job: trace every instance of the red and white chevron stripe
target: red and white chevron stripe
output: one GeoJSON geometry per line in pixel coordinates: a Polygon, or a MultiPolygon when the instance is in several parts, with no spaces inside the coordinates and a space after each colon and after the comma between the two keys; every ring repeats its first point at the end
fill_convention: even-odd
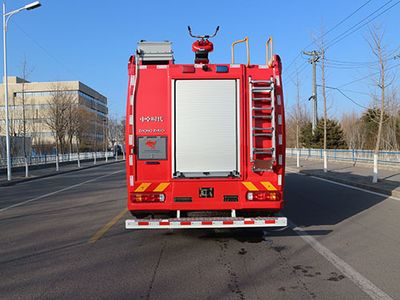
{"type": "Polygon", "coordinates": [[[126,229],[160,229],[167,228],[171,229],[194,228],[228,228],[251,227],[283,227],[287,226],[287,219],[284,217],[259,217],[255,218],[191,218],[169,219],[127,219],[125,225],[126,229]]]}

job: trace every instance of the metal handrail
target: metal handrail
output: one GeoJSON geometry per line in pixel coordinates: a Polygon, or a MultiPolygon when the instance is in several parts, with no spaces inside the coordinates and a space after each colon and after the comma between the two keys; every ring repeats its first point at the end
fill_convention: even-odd
{"type": "MultiPolygon", "coordinates": [[[[17,167],[24,166],[27,160],[29,166],[46,164],[50,164],[56,162],[56,154],[49,154],[45,155],[22,157],[12,157],[12,167],[17,167]]],[[[78,154],[80,160],[92,159],[96,156],[98,159],[107,157],[111,157],[114,155],[113,151],[100,151],[98,152],[85,152],[75,153],[59,154],[59,162],[76,161],[78,160],[78,154]]],[[[0,170],[6,168],[6,159],[0,157],[0,170]]]]}
{"type": "MultiPolygon", "coordinates": [[[[357,149],[327,149],[327,153],[328,159],[332,159],[338,161],[350,161],[355,162],[357,161],[369,163],[373,164],[373,150],[357,149]]],[[[294,156],[295,152],[299,151],[300,157],[312,158],[323,159],[323,149],[310,148],[301,148],[297,149],[293,148],[287,148],[286,152],[288,156],[294,156]]],[[[393,165],[400,166],[400,151],[383,151],[385,150],[379,152],[379,163],[387,165],[393,165]]]]}
{"type": "Polygon", "coordinates": [[[247,66],[250,66],[250,51],[249,46],[248,37],[245,37],[244,39],[236,41],[232,43],[232,64],[234,64],[234,47],[236,44],[245,42],[246,44],[247,61],[247,66]]]}
{"type": "Polygon", "coordinates": [[[270,68],[272,66],[273,52],[273,40],[272,36],[270,36],[267,41],[266,44],[266,66],[267,64],[270,68]]]}

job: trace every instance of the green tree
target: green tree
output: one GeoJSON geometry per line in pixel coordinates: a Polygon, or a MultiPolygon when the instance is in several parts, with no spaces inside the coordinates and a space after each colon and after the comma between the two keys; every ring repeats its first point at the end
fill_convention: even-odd
{"type": "MultiPolygon", "coordinates": [[[[374,149],[376,142],[376,135],[377,137],[379,127],[380,109],[376,107],[372,108],[370,108],[366,110],[363,114],[361,118],[361,120],[366,132],[366,138],[365,149],[374,149]]],[[[389,117],[386,113],[384,113],[383,118],[383,123],[386,123],[388,121],[389,117]]]]}
{"type": "MultiPolygon", "coordinates": [[[[301,129],[301,143],[303,147],[310,148],[323,148],[324,124],[323,118],[318,121],[317,127],[313,135],[312,131],[312,127],[311,122],[306,123],[301,129]]],[[[339,123],[335,120],[327,119],[327,149],[343,149],[348,148],[344,138],[344,134],[342,129],[339,123]]]]}
{"type": "Polygon", "coordinates": [[[302,147],[309,148],[314,148],[315,141],[314,136],[312,132],[312,123],[310,122],[306,122],[300,129],[300,143],[302,147]]]}

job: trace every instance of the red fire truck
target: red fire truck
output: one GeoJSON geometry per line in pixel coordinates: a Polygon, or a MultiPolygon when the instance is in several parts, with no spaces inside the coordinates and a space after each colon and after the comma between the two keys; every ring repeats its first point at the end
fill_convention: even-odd
{"type": "Polygon", "coordinates": [[[126,229],[258,227],[287,226],[286,218],[277,216],[284,203],[283,195],[285,156],[285,122],[280,58],[272,53],[272,37],[266,42],[266,63],[258,65],[250,63],[248,38],[232,43],[232,63],[209,63],[209,53],[213,51],[213,44],[209,39],[217,34],[219,26],[213,35],[194,36],[188,26],[190,36],[197,39],[192,46],[196,61],[191,64],[175,64],[170,42],[139,42],[136,54],[130,57],[128,67],[129,77],[126,122],[126,146],[127,154],[126,165],[128,200],[128,208],[134,217],[126,221],[126,229]],[[239,43],[245,43],[247,52],[247,64],[237,64],[234,60],[235,46],[239,43]]]}

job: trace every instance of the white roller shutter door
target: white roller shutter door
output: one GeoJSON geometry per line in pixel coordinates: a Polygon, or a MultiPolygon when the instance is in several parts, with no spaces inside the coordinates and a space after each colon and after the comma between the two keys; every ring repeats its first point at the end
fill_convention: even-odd
{"type": "Polygon", "coordinates": [[[212,177],[227,176],[239,173],[238,146],[239,141],[238,134],[238,111],[237,84],[236,80],[175,80],[175,86],[174,125],[174,172],[175,176],[196,177],[212,177]]]}

